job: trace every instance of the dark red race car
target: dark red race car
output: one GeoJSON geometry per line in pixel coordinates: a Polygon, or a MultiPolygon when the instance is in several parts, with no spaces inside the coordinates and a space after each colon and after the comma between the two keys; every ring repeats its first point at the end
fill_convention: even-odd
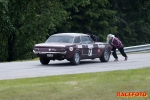
{"type": "Polygon", "coordinates": [[[43,64],[47,64],[51,61],[49,60],[62,60],[67,59],[72,64],[76,65],[80,63],[80,60],[85,59],[90,59],[99,58],[101,62],[108,62],[110,57],[111,51],[112,46],[106,43],[99,42],[95,42],[91,39],[89,35],[80,33],[58,33],[60,34],[51,35],[47,40],[45,43],[37,44],[34,47],[33,51],[35,55],[36,55],[40,58],[40,62],[43,64]]]}

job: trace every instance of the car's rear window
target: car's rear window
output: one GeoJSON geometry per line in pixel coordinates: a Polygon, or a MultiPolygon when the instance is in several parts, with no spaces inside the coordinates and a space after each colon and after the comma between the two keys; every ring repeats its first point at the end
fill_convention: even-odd
{"type": "Polygon", "coordinates": [[[72,43],[73,42],[73,38],[75,37],[67,36],[51,36],[51,37],[47,39],[46,43],[50,43],[54,42],[59,43],[72,43]]]}

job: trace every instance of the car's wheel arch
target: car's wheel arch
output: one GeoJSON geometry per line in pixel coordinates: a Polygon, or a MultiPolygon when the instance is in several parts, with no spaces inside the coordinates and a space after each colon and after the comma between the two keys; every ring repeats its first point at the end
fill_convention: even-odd
{"type": "Polygon", "coordinates": [[[81,57],[82,52],[83,51],[78,48],[76,48],[74,52],[74,53],[78,52],[80,55],[81,57]]]}
{"type": "Polygon", "coordinates": [[[81,52],[78,48],[75,52],[78,52],[80,55],[81,57],[81,52]]]}
{"type": "Polygon", "coordinates": [[[81,58],[81,51],[78,49],[76,49],[73,54],[70,58],[67,58],[68,61],[70,61],[72,57],[73,57],[76,52],[78,52],[81,58]]]}

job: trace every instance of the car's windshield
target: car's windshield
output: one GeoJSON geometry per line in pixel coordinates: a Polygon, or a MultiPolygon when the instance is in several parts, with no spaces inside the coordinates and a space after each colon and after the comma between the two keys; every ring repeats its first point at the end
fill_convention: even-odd
{"type": "Polygon", "coordinates": [[[46,43],[50,43],[54,42],[59,43],[72,43],[73,41],[73,37],[69,36],[51,36],[51,37],[47,39],[46,43]]]}

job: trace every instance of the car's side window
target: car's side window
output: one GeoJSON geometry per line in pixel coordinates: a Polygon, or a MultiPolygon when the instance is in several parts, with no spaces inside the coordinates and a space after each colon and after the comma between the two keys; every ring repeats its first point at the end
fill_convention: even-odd
{"type": "Polygon", "coordinates": [[[82,36],[81,39],[83,44],[92,44],[93,42],[90,38],[89,36],[82,36]]]}
{"type": "Polygon", "coordinates": [[[81,43],[80,37],[75,37],[74,42],[75,43],[81,43]]]}

